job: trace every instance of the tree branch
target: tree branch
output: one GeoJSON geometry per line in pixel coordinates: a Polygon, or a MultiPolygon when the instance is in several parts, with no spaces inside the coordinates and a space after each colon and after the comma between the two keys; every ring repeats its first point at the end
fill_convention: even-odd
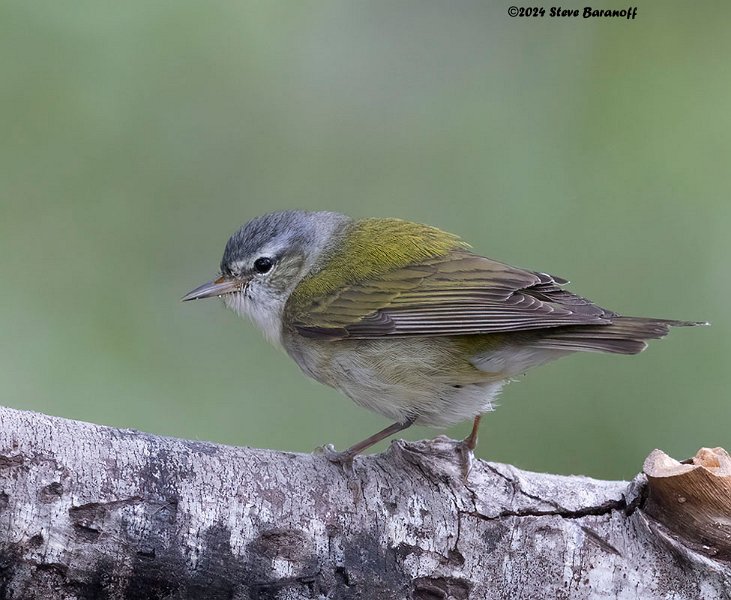
{"type": "MultiPolygon", "coordinates": [[[[657,508],[668,502],[677,504],[677,481],[669,501],[649,488],[644,474],[629,483],[531,473],[506,465],[475,461],[467,482],[462,477],[456,444],[445,438],[415,443],[395,442],[385,454],[358,458],[350,473],[318,456],[233,447],[160,437],[0,407],[0,598],[209,599],[448,599],[563,598],[721,599],[731,597],[731,569],[729,563],[728,507],[718,495],[714,510],[699,519],[719,519],[715,538],[705,528],[699,542],[672,521],[686,517],[657,508]]],[[[662,464],[645,465],[651,481],[665,479],[662,464]]],[[[696,464],[692,470],[715,468],[696,464]]]]}

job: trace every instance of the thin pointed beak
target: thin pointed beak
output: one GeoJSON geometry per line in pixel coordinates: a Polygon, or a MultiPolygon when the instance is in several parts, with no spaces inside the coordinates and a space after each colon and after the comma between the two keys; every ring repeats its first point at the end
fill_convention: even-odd
{"type": "Polygon", "coordinates": [[[220,296],[231,293],[241,291],[246,286],[246,281],[242,280],[232,280],[222,276],[214,280],[206,283],[192,290],[181,299],[182,302],[193,300],[220,296]]]}

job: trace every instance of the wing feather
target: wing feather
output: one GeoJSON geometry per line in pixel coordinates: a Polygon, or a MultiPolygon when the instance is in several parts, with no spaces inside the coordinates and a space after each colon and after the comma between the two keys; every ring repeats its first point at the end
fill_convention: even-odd
{"type": "Polygon", "coordinates": [[[398,268],[374,278],[348,284],[342,289],[290,313],[291,321],[298,332],[304,336],[325,339],[460,335],[523,331],[572,325],[598,325],[610,323],[615,314],[561,288],[567,281],[561,278],[516,268],[463,250],[456,250],[445,256],[398,268]]]}

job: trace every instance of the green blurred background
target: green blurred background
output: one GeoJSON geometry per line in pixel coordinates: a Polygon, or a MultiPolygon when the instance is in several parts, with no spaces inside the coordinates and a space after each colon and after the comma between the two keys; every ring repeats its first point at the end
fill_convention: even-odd
{"type": "MultiPolygon", "coordinates": [[[[10,406],[161,434],[305,452],[326,441],[344,448],[388,423],[300,374],[294,363],[216,301],[181,304],[179,297],[215,274],[226,239],[241,223],[262,212],[286,208],[331,209],[357,216],[394,216],[433,224],[462,235],[485,255],[572,279],[572,289],[624,314],[713,321],[712,328],[677,331],[636,358],[582,354],[536,370],[504,390],[500,408],[484,420],[478,455],[530,469],[618,478],[632,477],[655,446],[683,459],[702,446],[731,445],[728,257],[731,252],[731,79],[729,75],[731,4],[667,2],[640,5],[636,21],[508,18],[508,3],[423,1],[95,2],[3,2],[0,8],[0,170],[0,402],[10,406]]],[[[437,434],[434,430],[416,428],[405,433],[410,440],[437,434]]],[[[468,423],[447,431],[452,436],[466,435],[468,423]]]]}

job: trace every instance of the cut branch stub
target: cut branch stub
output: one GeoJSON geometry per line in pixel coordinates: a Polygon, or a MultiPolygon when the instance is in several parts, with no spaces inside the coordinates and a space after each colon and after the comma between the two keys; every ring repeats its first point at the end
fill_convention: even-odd
{"type": "Polygon", "coordinates": [[[731,561],[731,456],[722,448],[701,448],[689,464],[680,463],[659,450],[654,450],[645,461],[643,469],[648,481],[648,496],[644,511],[701,553],[718,560],[731,561]]]}

